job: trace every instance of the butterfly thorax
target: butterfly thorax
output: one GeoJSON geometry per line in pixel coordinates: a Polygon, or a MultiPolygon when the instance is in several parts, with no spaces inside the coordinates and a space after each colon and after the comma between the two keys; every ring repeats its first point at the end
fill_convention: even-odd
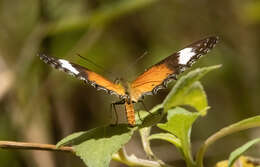
{"type": "Polygon", "coordinates": [[[124,98],[125,100],[129,100],[130,98],[130,83],[122,78],[118,78],[120,79],[117,79],[116,84],[117,84],[123,87],[125,91],[125,95],[124,98]]]}
{"type": "Polygon", "coordinates": [[[123,98],[121,99],[124,99],[127,103],[128,101],[128,105],[130,102],[133,103],[131,102],[136,103],[138,100],[138,98],[135,98],[135,93],[132,88],[131,83],[121,78],[117,80],[117,84],[123,87],[124,91],[125,91],[125,95],[121,97],[123,98]]]}

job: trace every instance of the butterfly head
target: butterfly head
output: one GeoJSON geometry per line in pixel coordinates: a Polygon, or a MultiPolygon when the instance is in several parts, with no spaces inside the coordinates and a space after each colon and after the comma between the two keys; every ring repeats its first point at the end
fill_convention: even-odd
{"type": "Polygon", "coordinates": [[[129,98],[129,89],[130,85],[129,87],[129,82],[128,82],[124,79],[120,77],[121,78],[116,78],[114,82],[115,84],[120,85],[125,89],[125,93],[129,98]]]}

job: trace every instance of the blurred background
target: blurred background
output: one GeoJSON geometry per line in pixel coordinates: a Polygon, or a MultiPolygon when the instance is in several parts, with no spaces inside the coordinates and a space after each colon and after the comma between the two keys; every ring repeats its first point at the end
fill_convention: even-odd
{"type": "MultiPolygon", "coordinates": [[[[194,124],[192,135],[194,153],[206,138],[221,128],[237,121],[259,114],[260,86],[260,1],[254,0],[207,1],[203,0],[190,1],[186,0],[103,0],[25,0],[21,1],[13,0],[0,0],[0,140],[8,140],[47,143],[53,144],[69,134],[78,131],[86,130],[109,123],[114,122],[114,116],[109,108],[111,102],[117,100],[116,96],[111,96],[88,85],[64,73],[54,69],[44,63],[37,57],[37,53],[43,52],[49,55],[69,60],[87,67],[113,80],[118,77],[123,77],[127,80],[131,81],[146,68],[191,43],[210,35],[219,35],[221,40],[219,44],[206,56],[193,66],[193,68],[220,64],[224,65],[221,69],[210,73],[202,81],[211,107],[207,116],[200,119],[194,124]],[[77,52],[102,67],[102,69],[76,56],[77,52]],[[146,52],[148,53],[142,60],[135,61],[146,52]]],[[[0,166],[19,167],[55,167],[84,166],[80,159],[69,154],[65,153],[30,151],[0,150],[0,166]]],[[[211,147],[206,154],[206,166],[212,166],[216,161],[227,159],[228,153],[251,138],[257,137],[259,130],[254,129],[227,137],[211,147]]],[[[185,166],[179,154],[173,146],[165,142],[159,141],[152,141],[152,148],[156,155],[164,161],[172,165],[185,166]]],[[[132,153],[141,158],[145,158],[139,138],[137,133],[127,145],[128,154],[132,153]]],[[[160,91],[156,96],[149,96],[145,98],[145,103],[149,109],[162,102],[174,83],[171,83],[168,89],[160,91]]],[[[120,122],[125,122],[124,107],[118,107],[120,122]]],[[[249,155],[260,156],[259,148],[249,150],[249,155]]],[[[112,161],[111,166],[125,166],[112,161]]]]}

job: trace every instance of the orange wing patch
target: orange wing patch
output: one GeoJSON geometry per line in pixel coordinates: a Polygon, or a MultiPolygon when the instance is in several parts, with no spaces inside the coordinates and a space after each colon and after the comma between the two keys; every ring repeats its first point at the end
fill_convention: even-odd
{"type": "Polygon", "coordinates": [[[166,66],[166,64],[157,64],[146,71],[141,75],[135,79],[135,80],[131,85],[130,94],[133,101],[137,102],[138,100],[142,95],[152,93],[153,91],[156,92],[157,90],[155,88],[161,85],[163,87],[165,86],[161,84],[168,78],[172,78],[168,76],[170,76],[175,73],[174,69],[171,69],[166,66]]]}
{"type": "Polygon", "coordinates": [[[87,76],[87,81],[92,85],[98,89],[102,89],[111,91],[113,91],[109,93],[111,94],[115,93],[118,94],[119,96],[123,96],[125,95],[125,91],[123,87],[122,86],[118,84],[114,84],[114,83],[110,81],[98,74],[94,72],[88,70],[84,70],[84,72],[87,74],[84,76],[87,76]]]}
{"type": "Polygon", "coordinates": [[[110,94],[114,94],[117,95],[122,98],[123,97],[125,96],[125,92],[124,88],[120,85],[119,84],[115,84],[107,79],[96,73],[86,68],[79,65],[75,64],[63,59],[57,59],[53,57],[51,57],[41,54],[43,55],[39,55],[42,60],[46,63],[49,64],[55,68],[61,70],[82,80],[85,82],[89,83],[94,87],[99,90],[103,90],[110,94]]]}

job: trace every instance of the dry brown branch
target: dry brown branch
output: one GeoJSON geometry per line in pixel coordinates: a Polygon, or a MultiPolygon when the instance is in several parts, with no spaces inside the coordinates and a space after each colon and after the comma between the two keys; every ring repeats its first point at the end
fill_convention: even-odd
{"type": "MultiPolygon", "coordinates": [[[[56,147],[56,145],[46,144],[34,143],[24,142],[4,141],[0,141],[0,148],[5,149],[14,149],[33,150],[53,151],[59,151],[72,153],[74,154],[75,152],[73,148],[73,147],[64,146],[59,148],[56,147]]],[[[112,159],[119,162],[123,163],[127,165],[132,166],[158,167],[165,167],[169,165],[163,165],[159,163],[156,161],[141,159],[138,158],[133,155],[129,156],[128,157],[124,149],[120,149],[118,153],[113,154],[112,159]]]]}
{"type": "Polygon", "coordinates": [[[16,149],[33,150],[37,150],[54,151],[61,151],[74,153],[74,149],[71,147],[66,146],[58,148],[57,149],[56,145],[46,144],[35,143],[23,142],[5,141],[0,141],[0,148],[7,149],[16,149]]]}

